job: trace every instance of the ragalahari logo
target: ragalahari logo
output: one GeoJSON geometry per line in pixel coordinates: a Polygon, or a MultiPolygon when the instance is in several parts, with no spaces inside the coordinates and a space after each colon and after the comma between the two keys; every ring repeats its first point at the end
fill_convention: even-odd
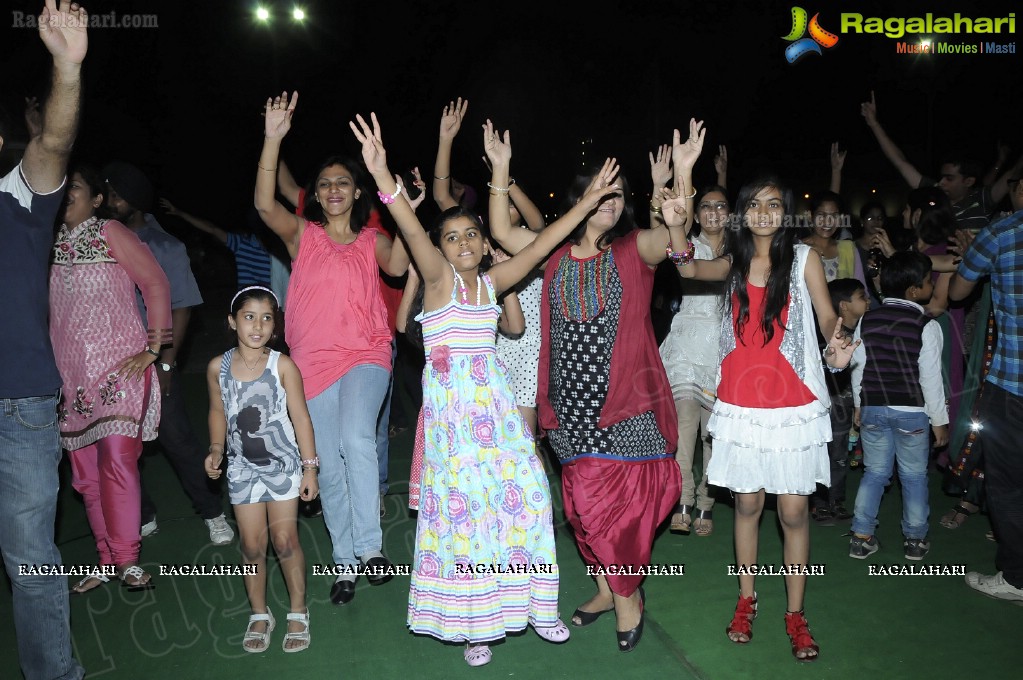
{"type": "Polygon", "coordinates": [[[838,36],[822,28],[818,21],[819,14],[816,14],[807,22],[807,13],[802,7],[792,7],[792,30],[782,39],[792,43],[785,48],[785,55],[788,62],[793,64],[811,53],[822,54],[821,48],[833,48],[838,42],[838,36]],[[809,37],[803,37],[806,32],[809,32],[809,37]]]}

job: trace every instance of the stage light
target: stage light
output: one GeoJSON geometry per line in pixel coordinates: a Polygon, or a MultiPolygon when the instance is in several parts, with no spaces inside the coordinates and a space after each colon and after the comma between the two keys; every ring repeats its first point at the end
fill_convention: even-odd
{"type": "Polygon", "coordinates": [[[270,19],[270,14],[269,10],[261,6],[257,6],[255,13],[256,19],[262,22],[266,22],[270,19]]]}
{"type": "Polygon", "coordinates": [[[306,15],[305,11],[301,8],[296,6],[292,12],[292,17],[295,21],[300,22],[304,21],[306,19],[306,15]]]}

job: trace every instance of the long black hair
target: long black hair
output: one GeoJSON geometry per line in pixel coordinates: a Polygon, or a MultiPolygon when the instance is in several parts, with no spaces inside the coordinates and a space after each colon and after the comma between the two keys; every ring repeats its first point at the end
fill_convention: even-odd
{"type": "MultiPolygon", "coordinates": [[[[596,246],[600,251],[609,247],[614,240],[627,234],[636,228],[635,216],[631,200],[631,191],[627,180],[624,175],[619,174],[614,183],[618,184],[624,198],[624,206],[622,214],[616,224],[597,239],[596,246]]],[[[583,196],[596,175],[596,169],[593,173],[586,175],[577,175],[568,189],[567,195],[563,205],[562,214],[567,213],[583,196]]],[[[586,226],[589,215],[569,235],[568,240],[577,246],[586,232],[586,226]]]]}
{"type": "Polygon", "coordinates": [[[353,183],[353,192],[357,189],[360,193],[359,198],[354,198],[350,221],[350,229],[357,234],[368,222],[371,210],[370,192],[366,190],[366,173],[361,163],[347,157],[336,155],[328,158],[320,164],[306,190],[303,214],[306,220],[323,225],[327,224],[327,218],[317,199],[316,189],[321,173],[327,168],[334,165],[339,165],[348,170],[352,177],[353,183]]]}
{"type": "Polygon", "coordinates": [[[752,233],[745,221],[753,198],[766,188],[775,188],[781,193],[784,212],[782,225],[773,235],[769,250],[770,264],[761,328],[765,346],[773,337],[776,323],[780,325],[781,314],[789,300],[790,272],[794,258],[794,246],[796,239],[796,231],[793,219],[793,193],[776,176],[764,176],[744,185],[739,191],[736,201],[736,219],[731,230],[728,247],[732,257],[732,264],[728,279],[728,290],[737,297],[739,312],[735,330],[737,341],[745,343],[742,338],[745,326],[749,319],[750,301],[746,286],[755,249],[752,233]]]}
{"type": "MultiPolygon", "coordinates": [[[[433,245],[439,249],[444,225],[452,220],[464,217],[472,221],[474,225],[481,233],[486,243],[490,241],[489,232],[478,216],[471,210],[459,204],[443,211],[435,220],[427,232],[433,245]]],[[[421,323],[415,319],[424,309],[425,283],[420,277],[406,321],[406,336],[408,340],[421,349],[424,345],[421,323]]],[[[484,254],[479,266],[479,271],[483,272],[490,268],[493,258],[488,254],[484,254]]]]}

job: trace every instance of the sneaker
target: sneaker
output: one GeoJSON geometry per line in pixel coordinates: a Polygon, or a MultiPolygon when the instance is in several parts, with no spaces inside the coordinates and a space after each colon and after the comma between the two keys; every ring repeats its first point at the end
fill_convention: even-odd
{"type": "Polygon", "coordinates": [[[230,543],[234,537],[234,532],[227,522],[224,514],[222,514],[216,518],[204,520],[209,529],[210,540],[216,545],[224,545],[230,543]]]}
{"type": "Polygon", "coordinates": [[[155,516],[153,519],[146,523],[141,526],[140,532],[142,539],[152,535],[157,534],[159,529],[155,516]]]}
{"type": "Polygon", "coordinates": [[[991,598],[1009,601],[1018,606],[1023,606],[1023,588],[1015,587],[1005,581],[1002,572],[1000,571],[993,575],[984,575],[977,572],[967,572],[965,579],[968,586],[991,598]]]}
{"type": "Polygon", "coordinates": [[[872,536],[868,539],[864,539],[854,535],[850,541],[849,557],[860,559],[864,559],[879,550],[879,544],[875,536],[872,536]]]}
{"type": "Polygon", "coordinates": [[[905,539],[903,544],[904,550],[904,557],[909,560],[920,561],[928,554],[930,547],[929,541],[925,539],[905,539]]]}

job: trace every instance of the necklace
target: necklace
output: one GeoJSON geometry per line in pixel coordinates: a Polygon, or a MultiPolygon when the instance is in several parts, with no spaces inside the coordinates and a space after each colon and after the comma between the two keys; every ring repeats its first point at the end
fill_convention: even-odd
{"type": "Polygon", "coordinates": [[[256,371],[260,362],[262,361],[263,356],[265,356],[265,349],[261,351],[261,352],[254,365],[250,366],[245,360],[243,356],[239,350],[237,355],[241,360],[244,366],[250,371],[256,371]]]}
{"type": "MultiPolygon", "coordinates": [[[[463,279],[457,271],[454,271],[455,278],[457,279],[459,293],[462,304],[468,304],[468,296],[467,287],[463,279]]],[[[479,274],[477,274],[476,279],[477,288],[476,289],[476,306],[480,306],[481,302],[481,288],[482,286],[479,274]]]]}

